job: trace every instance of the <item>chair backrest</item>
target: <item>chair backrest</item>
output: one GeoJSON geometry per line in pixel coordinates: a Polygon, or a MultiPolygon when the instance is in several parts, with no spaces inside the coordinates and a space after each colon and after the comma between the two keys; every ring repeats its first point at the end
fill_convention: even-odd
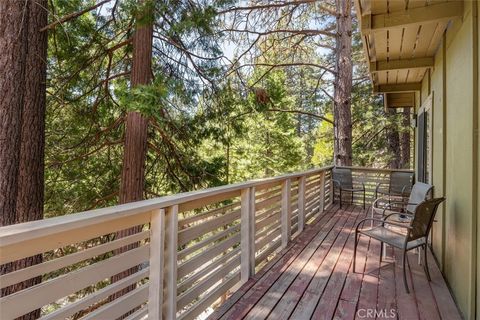
{"type": "Polygon", "coordinates": [[[412,172],[393,171],[390,175],[390,187],[389,185],[390,190],[390,194],[396,194],[409,193],[412,187],[414,177],[414,173],[412,172]]]}
{"type": "Polygon", "coordinates": [[[408,232],[407,241],[412,241],[424,237],[428,236],[429,233],[432,226],[437,209],[440,203],[446,199],[443,197],[441,198],[437,198],[426,200],[417,205],[416,209],[414,213],[414,217],[410,225],[412,229],[408,232]]]}
{"type": "Polygon", "coordinates": [[[345,168],[335,168],[332,170],[333,176],[333,180],[335,180],[339,182],[342,188],[351,189],[353,188],[352,173],[351,169],[345,168]]]}
{"type": "Polygon", "coordinates": [[[425,183],[420,182],[416,182],[413,186],[409,198],[407,208],[406,206],[407,211],[411,212],[415,212],[417,205],[423,201],[426,200],[429,193],[432,190],[433,186],[425,183]]]}

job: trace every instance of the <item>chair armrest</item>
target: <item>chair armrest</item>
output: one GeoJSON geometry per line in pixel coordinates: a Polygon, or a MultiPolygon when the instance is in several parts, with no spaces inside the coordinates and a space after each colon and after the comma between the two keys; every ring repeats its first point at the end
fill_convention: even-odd
{"type": "MultiPolygon", "coordinates": [[[[372,204],[372,207],[377,207],[378,209],[378,205],[377,202],[382,201],[382,200],[385,201],[389,201],[388,197],[384,196],[385,197],[380,197],[376,198],[372,204]]],[[[388,204],[389,203],[385,204],[382,206],[388,205],[388,204]]]]}
{"type": "Polygon", "coordinates": [[[400,204],[404,206],[408,205],[407,204],[403,202],[399,201],[393,201],[389,198],[392,196],[383,196],[385,197],[380,197],[375,200],[372,204],[373,207],[385,209],[387,208],[391,208],[392,206],[392,204],[400,204]],[[381,205],[379,205],[376,203],[380,201],[383,201],[388,202],[381,205]]]}
{"type": "Polygon", "coordinates": [[[405,185],[402,189],[402,195],[406,195],[407,194],[406,190],[410,191],[407,193],[410,193],[412,188],[410,187],[412,186],[405,185]]]}
{"type": "Polygon", "coordinates": [[[405,206],[410,205],[418,205],[418,203],[413,203],[398,201],[392,201],[389,203],[396,204],[401,204],[405,206]]]}
{"type": "Polygon", "coordinates": [[[403,215],[413,217],[413,214],[408,213],[394,212],[392,213],[391,213],[385,216],[382,220],[386,221],[386,220],[392,216],[397,215],[403,215]]]}
{"type": "Polygon", "coordinates": [[[386,185],[386,183],[378,182],[380,183],[377,183],[375,190],[376,194],[378,192],[381,185],[386,185]]]}
{"type": "Polygon", "coordinates": [[[386,221],[382,219],[372,218],[365,218],[358,222],[355,231],[356,229],[356,233],[360,227],[361,223],[362,225],[367,221],[373,221],[379,222],[383,225],[386,224],[395,226],[411,230],[413,228],[404,224],[386,221]]]}

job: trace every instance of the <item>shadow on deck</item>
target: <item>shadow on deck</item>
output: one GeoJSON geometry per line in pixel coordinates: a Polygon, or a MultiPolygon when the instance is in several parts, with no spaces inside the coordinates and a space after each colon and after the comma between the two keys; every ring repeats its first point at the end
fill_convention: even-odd
{"type": "Polygon", "coordinates": [[[380,262],[380,242],[366,237],[360,238],[357,260],[357,273],[352,273],[352,264],[354,237],[354,229],[358,221],[366,217],[368,211],[354,206],[344,209],[334,206],[319,218],[317,222],[307,227],[303,233],[252,278],[230,296],[208,319],[373,319],[462,319],[431,252],[429,254],[432,281],[429,283],[413,250],[408,256],[408,280],[411,291],[410,295],[406,293],[402,281],[401,254],[391,248],[387,248],[387,258],[380,262]]]}

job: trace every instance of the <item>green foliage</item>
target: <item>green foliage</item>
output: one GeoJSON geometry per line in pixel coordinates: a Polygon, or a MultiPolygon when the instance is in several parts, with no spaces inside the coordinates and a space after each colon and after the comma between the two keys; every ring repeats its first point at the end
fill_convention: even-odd
{"type": "MultiPolygon", "coordinates": [[[[322,122],[318,127],[316,131],[316,142],[314,146],[314,151],[312,159],[312,163],[316,166],[324,166],[331,165],[333,160],[333,132],[333,127],[330,123],[322,122]]],[[[333,120],[332,114],[327,114],[326,118],[333,120]]]]}
{"type": "MultiPolygon", "coordinates": [[[[229,38],[238,49],[251,51],[243,60],[225,63],[220,45],[226,38],[225,23],[216,13],[239,2],[229,0],[213,1],[163,1],[147,0],[141,5],[135,0],[117,1],[113,12],[91,11],[49,31],[46,134],[45,215],[49,217],[117,204],[123,156],[124,121],[127,111],[138,111],[149,119],[145,198],[149,198],[306,169],[312,166],[332,165],[333,151],[333,129],[331,123],[321,120],[320,115],[332,121],[332,104],[330,99],[332,79],[326,71],[332,65],[333,53],[318,48],[333,46],[332,41],[302,35],[296,36],[279,32],[262,38],[251,45],[252,38],[243,34],[229,38]],[[131,87],[129,79],[132,59],[132,37],[136,27],[154,23],[152,71],[152,84],[131,87]],[[247,69],[240,68],[242,63],[252,66],[247,69]]],[[[384,128],[400,126],[398,117],[386,117],[380,98],[371,96],[369,85],[362,79],[367,71],[360,51],[360,38],[354,33],[355,77],[360,79],[354,86],[352,101],[354,165],[384,166],[389,160],[384,128]]],[[[311,29],[313,23],[320,23],[326,28],[334,20],[316,16],[314,5],[307,4],[299,15],[290,15],[282,9],[271,15],[278,19],[269,25],[269,15],[250,20],[260,29],[311,29]]],[[[51,0],[51,20],[77,12],[97,2],[93,0],[51,0]]],[[[111,234],[90,241],[65,247],[63,252],[51,251],[44,256],[46,260],[108,241],[111,234]]],[[[67,272],[105,258],[106,254],[59,271],[67,272]]],[[[86,288],[79,295],[96,290],[108,283],[106,279],[98,285],[86,288]]]]}
{"type": "MultiPolygon", "coordinates": [[[[218,58],[222,56],[221,44],[227,34],[220,29],[226,27],[216,13],[233,5],[235,1],[197,2],[175,1],[147,1],[141,6],[134,0],[119,1],[114,13],[92,11],[60,26],[49,32],[47,132],[46,159],[46,215],[51,216],[116,204],[123,156],[124,118],[127,111],[138,111],[150,119],[146,171],[146,198],[309,168],[313,165],[327,165],[332,163],[333,130],[331,124],[311,115],[331,117],[333,107],[327,93],[331,91],[331,77],[324,76],[326,71],[313,65],[330,65],[333,57],[330,51],[318,50],[317,42],[308,37],[301,43],[298,38],[276,33],[263,38],[251,49],[256,55],[237,63],[258,63],[275,64],[299,62],[306,65],[273,68],[260,65],[227,73],[229,67],[218,58]],[[132,53],[131,39],[135,26],[148,24],[154,21],[153,84],[131,88],[129,81],[132,53]]],[[[393,122],[384,113],[380,99],[372,97],[367,82],[357,81],[352,98],[354,164],[359,165],[384,165],[389,159],[384,131],[377,132],[393,122]]],[[[66,0],[52,0],[52,11],[57,18],[79,11],[96,1],[66,0]]],[[[276,25],[266,24],[262,27],[285,28],[291,22],[290,28],[308,28],[314,13],[306,11],[292,21],[280,14],[276,25]]],[[[355,32],[354,37],[355,78],[363,78],[366,70],[360,50],[360,40],[355,32]]],[[[242,41],[250,37],[233,38],[240,50],[242,41]]],[[[321,24],[329,25],[332,21],[321,18],[321,24]]],[[[333,45],[326,40],[325,45],[333,45]]]]}

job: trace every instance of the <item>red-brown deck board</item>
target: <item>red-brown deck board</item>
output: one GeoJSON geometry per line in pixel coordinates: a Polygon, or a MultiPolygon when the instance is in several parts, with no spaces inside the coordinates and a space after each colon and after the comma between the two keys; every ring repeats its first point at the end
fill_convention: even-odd
{"type": "Polygon", "coordinates": [[[451,320],[462,319],[441,273],[429,251],[429,264],[432,281],[428,281],[423,271],[423,266],[418,264],[416,255],[413,251],[408,254],[407,277],[411,293],[407,294],[403,286],[400,251],[388,248],[386,260],[380,261],[380,242],[366,237],[360,237],[357,255],[356,274],[352,269],[354,230],[358,221],[367,216],[368,211],[357,207],[339,208],[335,206],[327,211],[294,240],[269,263],[230,297],[210,316],[208,320],[225,319],[359,319],[446,319],[451,320]],[[376,310],[377,314],[366,314],[376,310]]]}

